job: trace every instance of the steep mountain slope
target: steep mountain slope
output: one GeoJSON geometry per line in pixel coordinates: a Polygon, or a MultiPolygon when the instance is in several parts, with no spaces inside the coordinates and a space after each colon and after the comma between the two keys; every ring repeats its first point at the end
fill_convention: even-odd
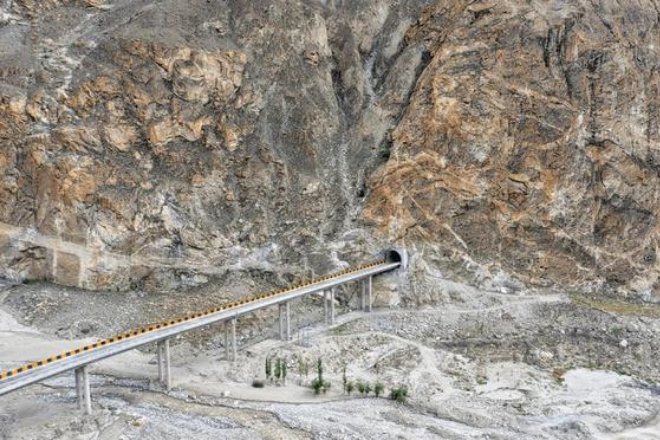
{"type": "Polygon", "coordinates": [[[401,294],[417,303],[431,299],[432,282],[438,275],[506,291],[560,284],[657,299],[658,117],[658,5],[657,1],[511,0],[494,2],[458,0],[264,1],[148,0],[3,0],[0,16],[0,272],[14,278],[41,278],[92,289],[127,288],[174,289],[203,283],[230,268],[297,277],[368,256],[392,241],[411,250],[413,288],[401,294]]]}

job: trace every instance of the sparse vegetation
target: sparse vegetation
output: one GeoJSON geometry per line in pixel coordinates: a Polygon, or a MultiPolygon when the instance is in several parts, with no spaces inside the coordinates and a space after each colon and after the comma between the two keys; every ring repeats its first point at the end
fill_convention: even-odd
{"type": "Polygon", "coordinates": [[[372,387],[369,383],[363,382],[359,382],[357,386],[359,392],[363,395],[367,395],[372,392],[372,387]]]}
{"type": "Polygon", "coordinates": [[[624,316],[642,316],[656,318],[660,318],[660,305],[654,304],[638,304],[616,300],[601,299],[597,299],[580,294],[576,292],[572,292],[568,295],[574,303],[578,305],[624,316]]]}
{"type": "Polygon", "coordinates": [[[399,387],[393,388],[390,392],[390,399],[400,403],[404,403],[406,400],[408,396],[408,391],[406,386],[404,385],[400,385],[399,387]]]}
{"type": "Polygon", "coordinates": [[[274,374],[275,378],[279,383],[281,376],[282,372],[281,371],[281,365],[280,360],[281,359],[277,358],[275,363],[274,374]]]}
{"type": "Polygon", "coordinates": [[[347,391],[347,384],[348,382],[346,372],[346,364],[344,364],[342,372],[342,376],[343,388],[344,393],[348,392],[347,391]]]}
{"type": "Polygon", "coordinates": [[[383,393],[384,389],[384,385],[380,382],[376,382],[376,383],[374,386],[374,392],[376,396],[377,397],[378,397],[383,393]]]}
{"type": "Polygon", "coordinates": [[[352,392],[353,392],[355,388],[355,384],[353,382],[349,381],[346,385],[346,393],[350,396],[352,392]]]}
{"type": "Polygon", "coordinates": [[[273,375],[272,368],[272,359],[269,357],[268,356],[265,360],[265,367],[266,379],[268,380],[272,380],[272,373],[273,375]]]}
{"type": "Polygon", "coordinates": [[[311,387],[317,395],[320,394],[323,387],[323,383],[317,378],[314,378],[311,383],[311,387]]]}
{"type": "Polygon", "coordinates": [[[265,359],[265,368],[266,380],[272,382],[276,381],[279,385],[280,384],[286,385],[286,380],[288,372],[288,363],[286,358],[276,358],[273,365],[273,357],[269,357],[265,359]]]}
{"type": "Polygon", "coordinates": [[[364,393],[365,395],[369,395],[371,393],[372,389],[372,388],[371,384],[367,383],[365,383],[364,386],[364,393]]]}
{"type": "Polygon", "coordinates": [[[330,381],[326,381],[323,377],[323,372],[324,372],[322,359],[320,357],[317,362],[317,377],[313,380],[311,384],[311,388],[315,390],[315,394],[320,394],[321,392],[326,393],[330,389],[331,385],[330,381]]]}

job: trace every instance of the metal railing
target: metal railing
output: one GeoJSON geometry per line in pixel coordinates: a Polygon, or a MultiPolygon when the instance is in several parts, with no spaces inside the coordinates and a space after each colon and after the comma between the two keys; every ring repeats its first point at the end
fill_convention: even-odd
{"type": "MultiPolygon", "coordinates": [[[[334,323],[334,295],[338,286],[352,281],[364,281],[361,296],[361,308],[371,311],[371,289],[373,276],[396,269],[402,262],[385,260],[372,263],[338,272],[286,288],[260,294],[253,297],[221,305],[205,311],[193,313],[186,316],[147,326],[71,350],[0,373],[0,396],[60,374],[75,370],[76,386],[79,407],[85,406],[86,412],[91,413],[91,405],[87,365],[153,343],[158,343],[158,355],[159,377],[170,388],[169,338],[188,331],[220,322],[232,323],[232,345],[235,359],[236,353],[236,319],[240,316],[275,305],[280,305],[280,338],[290,339],[290,301],[318,292],[324,292],[324,305],[326,320],[334,323]],[[330,306],[330,319],[328,319],[328,301],[330,306]],[[286,333],[284,329],[284,314],[286,318],[286,333]]],[[[225,345],[228,353],[229,326],[225,325],[225,345]]]]}

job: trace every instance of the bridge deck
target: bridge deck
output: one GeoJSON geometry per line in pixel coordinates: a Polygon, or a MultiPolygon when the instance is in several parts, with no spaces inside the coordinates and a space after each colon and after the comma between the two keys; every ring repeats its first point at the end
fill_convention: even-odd
{"type": "Polygon", "coordinates": [[[57,375],[151,343],[157,342],[188,331],[212,324],[229,320],[248,313],[314,293],[324,291],[348,282],[364,279],[385,272],[393,270],[400,266],[400,262],[381,261],[338,272],[303,284],[258,295],[252,298],[222,305],[212,309],[131,331],[103,340],[7,371],[0,373],[0,396],[57,375]]]}

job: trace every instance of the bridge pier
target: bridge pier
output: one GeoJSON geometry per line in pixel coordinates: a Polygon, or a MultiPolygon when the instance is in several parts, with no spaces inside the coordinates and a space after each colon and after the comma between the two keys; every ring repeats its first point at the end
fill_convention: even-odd
{"type": "Polygon", "coordinates": [[[237,352],[236,331],[236,318],[232,318],[231,320],[232,334],[232,361],[236,361],[237,357],[237,352]]]}
{"type": "Polygon", "coordinates": [[[291,319],[290,300],[285,303],[279,305],[279,334],[280,340],[291,341],[291,319]]]}
{"type": "Polygon", "coordinates": [[[81,410],[83,409],[83,386],[82,369],[78,368],[74,370],[76,388],[77,406],[78,409],[81,410]]]}
{"type": "Polygon", "coordinates": [[[85,407],[85,413],[88,415],[92,415],[91,396],[90,380],[89,377],[88,366],[82,366],[83,384],[84,393],[85,407]]]}
{"type": "Polygon", "coordinates": [[[229,325],[228,321],[224,321],[223,325],[224,327],[224,334],[225,332],[224,338],[225,356],[227,360],[228,360],[230,356],[229,339],[229,325]]]}
{"type": "Polygon", "coordinates": [[[367,279],[366,285],[368,300],[368,312],[372,312],[372,281],[373,277],[369,276],[367,279]]]}
{"type": "Polygon", "coordinates": [[[360,305],[359,309],[363,312],[366,308],[366,302],[365,304],[366,298],[366,283],[363,279],[360,283],[361,290],[360,291],[360,305]]]}
{"type": "Polygon", "coordinates": [[[163,364],[163,351],[162,340],[161,342],[157,342],[157,354],[158,374],[158,378],[159,382],[163,383],[164,379],[163,364]]]}
{"type": "Polygon", "coordinates": [[[171,391],[171,371],[170,352],[170,348],[169,339],[166,339],[157,343],[157,361],[158,365],[159,381],[166,386],[167,391],[171,391]]]}
{"type": "Polygon", "coordinates": [[[170,352],[170,348],[169,339],[165,339],[163,342],[164,359],[165,363],[164,368],[164,375],[166,390],[169,392],[171,389],[171,371],[170,352]]]}
{"type": "Polygon", "coordinates": [[[327,325],[329,321],[328,316],[328,296],[329,292],[324,290],[323,293],[324,314],[325,325],[326,323],[327,325]]]}
{"type": "Polygon", "coordinates": [[[90,415],[92,414],[91,398],[90,379],[89,381],[88,365],[83,366],[75,369],[76,387],[78,409],[85,409],[85,414],[90,415]]]}
{"type": "Polygon", "coordinates": [[[289,341],[291,340],[291,312],[290,301],[285,302],[286,325],[286,340],[289,341]]]}
{"type": "Polygon", "coordinates": [[[360,303],[360,310],[365,311],[372,312],[372,277],[370,276],[361,282],[360,303]]]}
{"type": "Polygon", "coordinates": [[[330,321],[331,325],[335,325],[335,299],[337,290],[336,286],[331,289],[330,296],[330,321]]]}

